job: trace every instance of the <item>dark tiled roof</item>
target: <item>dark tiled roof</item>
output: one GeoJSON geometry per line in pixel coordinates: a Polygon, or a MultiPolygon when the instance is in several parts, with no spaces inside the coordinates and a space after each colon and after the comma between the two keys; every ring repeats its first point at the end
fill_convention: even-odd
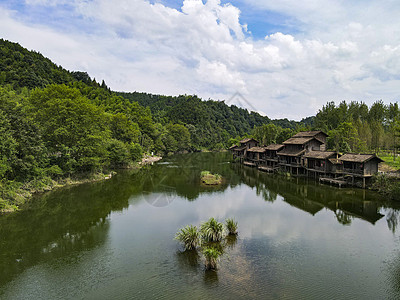
{"type": "Polygon", "coordinates": [[[287,149],[283,149],[282,151],[276,153],[279,155],[290,156],[297,156],[302,155],[307,150],[303,149],[305,150],[295,150],[295,151],[287,149]]]}
{"type": "Polygon", "coordinates": [[[246,151],[251,152],[255,152],[262,153],[266,151],[266,148],[264,147],[253,147],[249,149],[246,151]]]}
{"type": "Polygon", "coordinates": [[[352,154],[348,153],[350,154],[345,154],[339,158],[340,161],[353,162],[363,163],[368,161],[372,159],[377,159],[379,163],[384,161],[378,157],[374,154],[352,154]]]}
{"type": "Polygon", "coordinates": [[[322,131],[302,131],[304,132],[300,132],[294,135],[293,137],[314,137],[319,134],[321,133],[327,136],[327,134],[322,131]]]}
{"type": "Polygon", "coordinates": [[[266,148],[267,150],[278,151],[284,147],[284,145],[280,144],[270,144],[272,145],[268,145],[266,148]]]}
{"type": "Polygon", "coordinates": [[[245,138],[247,139],[243,139],[243,140],[239,142],[242,143],[246,143],[252,140],[253,140],[258,143],[255,139],[251,138],[245,138]]]}
{"type": "Polygon", "coordinates": [[[338,159],[334,158],[336,159],[329,159],[329,161],[333,164],[342,164],[343,162],[338,159]]]}
{"type": "MultiPolygon", "coordinates": [[[[300,137],[292,137],[282,143],[286,145],[288,144],[301,145],[303,145],[310,141],[314,139],[316,140],[318,140],[313,137],[304,137],[306,138],[300,137]]],[[[319,139],[318,141],[320,142],[319,139]]]]}
{"type": "Polygon", "coordinates": [[[245,144],[244,146],[239,146],[241,147],[237,146],[239,147],[232,149],[235,151],[241,151],[246,149],[246,148],[245,144]]]}
{"type": "Polygon", "coordinates": [[[336,157],[337,153],[338,152],[328,151],[311,151],[304,155],[305,158],[325,159],[329,158],[336,157]]]}

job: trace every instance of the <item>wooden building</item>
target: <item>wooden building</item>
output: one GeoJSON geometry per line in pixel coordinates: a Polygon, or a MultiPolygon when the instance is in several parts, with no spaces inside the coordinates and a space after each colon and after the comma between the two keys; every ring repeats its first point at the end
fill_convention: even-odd
{"type": "Polygon", "coordinates": [[[362,178],[362,185],[365,189],[367,179],[368,181],[372,176],[378,172],[379,163],[384,161],[378,157],[374,154],[353,154],[349,153],[342,156],[337,160],[341,163],[335,172],[337,173],[349,176],[351,176],[353,185],[357,178],[362,178]]]}
{"type": "Polygon", "coordinates": [[[320,151],[320,146],[324,143],[318,139],[314,137],[292,137],[284,142],[284,149],[278,152],[277,153],[279,160],[279,164],[281,165],[281,169],[286,172],[289,172],[293,174],[304,174],[302,159],[303,155],[311,151],[320,151]]]}
{"type": "Polygon", "coordinates": [[[281,144],[272,144],[268,146],[259,146],[258,141],[248,138],[240,141],[240,146],[233,146],[228,150],[232,151],[234,158],[240,158],[240,161],[249,166],[256,167],[260,170],[273,172],[279,169],[285,172],[297,175],[305,175],[316,178],[319,177],[320,182],[326,182],[342,186],[358,183],[362,180],[362,186],[366,187],[366,181],[378,172],[378,164],[383,161],[374,154],[344,154],[341,158],[337,152],[329,151],[325,151],[325,146],[327,135],[321,131],[307,131],[298,133],[281,144]]]}
{"type": "Polygon", "coordinates": [[[281,144],[272,144],[266,147],[265,146],[265,151],[261,153],[260,154],[260,163],[258,168],[263,171],[272,172],[276,171],[279,167],[279,160],[277,152],[283,149],[285,145],[281,144]]]}
{"type": "Polygon", "coordinates": [[[265,147],[261,147],[258,146],[254,147],[253,147],[247,150],[247,152],[244,163],[246,165],[254,167],[258,167],[260,164],[262,155],[266,152],[266,148],[265,147]]]}
{"type": "Polygon", "coordinates": [[[233,145],[233,146],[228,149],[233,153],[233,158],[235,159],[239,159],[242,161],[246,158],[248,149],[255,147],[259,145],[258,141],[252,138],[248,138],[241,141],[240,142],[240,146],[233,145]]]}
{"type": "Polygon", "coordinates": [[[310,151],[303,156],[303,165],[306,170],[306,174],[316,178],[322,175],[332,174],[331,173],[336,170],[336,166],[333,161],[338,159],[338,153],[333,151],[310,151]]]}
{"type": "Polygon", "coordinates": [[[324,151],[326,149],[325,145],[326,143],[326,139],[328,135],[322,131],[302,131],[304,132],[300,132],[294,135],[293,138],[309,138],[313,137],[322,142],[321,147],[320,145],[320,150],[324,151]]]}

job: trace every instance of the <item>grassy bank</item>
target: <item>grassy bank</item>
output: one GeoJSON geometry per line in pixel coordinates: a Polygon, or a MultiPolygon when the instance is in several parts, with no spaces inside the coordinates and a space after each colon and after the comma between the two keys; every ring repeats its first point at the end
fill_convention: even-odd
{"type": "Polygon", "coordinates": [[[79,184],[109,179],[116,172],[111,172],[108,174],[98,173],[84,174],[80,174],[72,177],[53,179],[49,177],[38,178],[34,180],[24,183],[4,180],[0,181],[0,213],[10,213],[18,210],[20,206],[29,201],[33,194],[41,193],[69,185],[79,184]]]}
{"type": "MultiPolygon", "coordinates": [[[[67,186],[110,179],[117,172],[110,170],[96,173],[87,173],[75,174],[68,177],[60,178],[53,178],[46,176],[23,183],[14,181],[9,181],[4,179],[0,180],[0,213],[10,213],[18,210],[20,206],[27,202],[35,194],[53,190],[53,189],[67,186]]],[[[132,163],[125,167],[127,169],[131,169],[140,168],[148,164],[151,164],[162,159],[162,157],[156,156],[145,155],[140,162],[132,163]]]]}
{"type": "Polygon", "coordinates": [[[386,174],[378,174],[374,176],[373,181],[371,188],[371,189],[375,190],[384,195],[389,199],[391,200],[400,201],[400,179],[398,176],[394,176],[386,174]]]}

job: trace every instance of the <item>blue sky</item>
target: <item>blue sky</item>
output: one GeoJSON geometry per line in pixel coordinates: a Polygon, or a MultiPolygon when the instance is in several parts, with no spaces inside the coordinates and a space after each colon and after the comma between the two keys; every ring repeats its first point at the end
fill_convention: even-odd
{"type": "Polygon", "coordinates": [[[38,51],[69,70],[82,70],[99,80],[104,79],[113,90],[138,91],[172,95],[185,94],[196,94],[205,99],[228,100],[238,91],[259,112],[274,118],[300,119],[316,113],[327,101],[358,100],[371,104],[380,98],[386,103],[400,99],[400,2],[392,0],[371,1],[289,0],[240,0],[236,1],[202,0],[27,0],[1,0],[0,5],[0,37],[18,42],[23,46],[38,51]]]}

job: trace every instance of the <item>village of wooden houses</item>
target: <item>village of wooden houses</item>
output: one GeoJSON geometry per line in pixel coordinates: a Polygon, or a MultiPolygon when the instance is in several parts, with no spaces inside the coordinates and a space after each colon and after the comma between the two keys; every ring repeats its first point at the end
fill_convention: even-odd
{"type": "Polygon", "coordinates": [[[335,151],[326,151],[326,139],[328,135],[321,131],[305,131],[296,134],[281,144],[272,144],[267,146],[263,146],[256,140],[252,138],[248,138],[240,141],[240,146],[234,145],[228,149],[233,153],[234,161],[240,162],[247,166],[256,167],[261,171],[272,172],[281,172],[288,173],[292,175],[310,177],[317,179],[321,182],[335,185],[342,187],[347,185],[358,186],[364,188],[371,182],[373,175],[377,173],[379,163],[384,161],[374,154],[364,154],[346,153],[342,155],[335,151]]]}

